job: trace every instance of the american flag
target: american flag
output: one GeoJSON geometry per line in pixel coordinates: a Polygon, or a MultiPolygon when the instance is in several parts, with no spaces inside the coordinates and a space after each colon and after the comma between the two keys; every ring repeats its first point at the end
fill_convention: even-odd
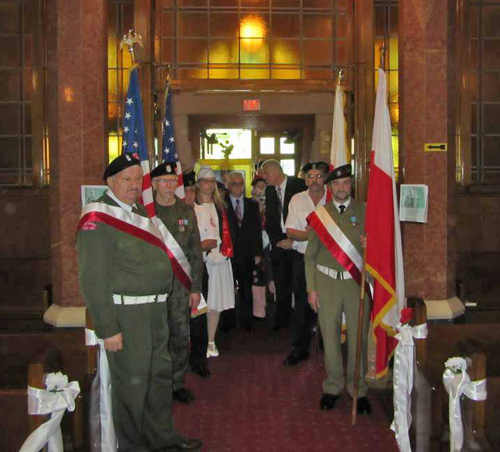
{"type": "Polygon", "coordinates": [[[178,181],[175,193],[179,198],[184,199],[185,195],[181,165],[178,159],[176,144],[172,110],[172,97],[170,91],[167,86],[165,117],[163,124],[163,132],[162,143],[163,151],[162,156],[164,162],[176,165],[177,169],[178,181]]]}
{"type": "Polygon", "coordinates": [[[151,182],[149,159],[144,124],[143,112],[137,70],[135,67],[130,74],[130,79],[125,106],[125,112],[123,120],[123,152],[136,155],[140,159],[144,177],[143,175],[142,201],[150,218],[156,218],[151,182]]]}

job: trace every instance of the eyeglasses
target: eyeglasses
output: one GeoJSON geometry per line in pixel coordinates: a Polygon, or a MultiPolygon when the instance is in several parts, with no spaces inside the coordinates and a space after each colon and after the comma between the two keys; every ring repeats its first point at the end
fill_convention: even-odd
{"type": "Polygon", "coordinates": [[[155,179],[154,182],[159,183],[172,184],[177,184],[177,179],[155,179]]]}
{"type": "Polygon", "coordinates": [[[306,178],[311,180],[317,178],[315,179],[320,179],[320,180],[325,178],[325,175],[323,174],[309,174],[305,176],[307,177],[306,178]]]}
{"type": "Polygon", "coordinates": [[[210,184],[215,184],[215,179],[199,179],[200,184],[201,183],[210,184]]]}
{"type": "Polygon", "coordinates": [[[229,185],[233,186],[237,186],[242,187],[246,184],[243,182],[230,182],[229,185]]]}

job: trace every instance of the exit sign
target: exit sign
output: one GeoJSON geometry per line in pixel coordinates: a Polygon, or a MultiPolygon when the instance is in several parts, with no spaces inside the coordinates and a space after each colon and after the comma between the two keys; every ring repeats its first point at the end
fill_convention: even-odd
{"type": "Polygon", "coordinates": [[[243,101],[243,107],[244,111],[260,111],[261,108],[260,103],[260,99],[248,99],[243,101]]]}

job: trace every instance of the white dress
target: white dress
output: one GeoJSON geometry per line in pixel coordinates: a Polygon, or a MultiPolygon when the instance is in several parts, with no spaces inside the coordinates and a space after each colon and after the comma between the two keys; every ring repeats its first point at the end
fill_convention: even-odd
{"type": "Polygon", "coordinates": [[[208,291],[207,302],[209,310],[222,311],[235,308],[235,299],[233,275],[231,263],[230,259],[222,255],[220,251],[220,245],[222,242],[219,232],[219,224],[217,212],[214,204],[210,203],[206,203],[201,205],[195,204],[195,211],[198,223],[201,241],[211,239],[217,241],[217,247],[207,252],[203,252],[204,262],[206,263],[208,275],[208,291]]]}

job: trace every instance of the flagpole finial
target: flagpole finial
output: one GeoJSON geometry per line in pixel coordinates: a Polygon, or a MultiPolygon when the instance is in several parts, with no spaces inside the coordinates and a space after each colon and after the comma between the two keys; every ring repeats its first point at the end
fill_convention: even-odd
{"type": "Polygon", "coordinates": [[[340,69],[338,72],[337,77],[337,85],[341,85],[341,84],[345,77],[345,73],[344,69],[340,69]]]}
{"type": "Polygon", "coordinates": [[[131,55],[133,65],[134,63],[135,65],[136,61],[134,51],[134,44],[138,44],[142,47],[143,47],[143,43],[141,35],[138,34],[132,30],[129,30],[127,34],[124,35],[122,40],[120,44],[120,49],[122,49],[126,45],[131,55]]]}
{"type": "Polygon", "coordinates": [[[386,49],[387,49],[385,41],[384,40],[380,47],[380,61],[379,68],[383,70],[385,69],[385,57],[386,49]]]}

